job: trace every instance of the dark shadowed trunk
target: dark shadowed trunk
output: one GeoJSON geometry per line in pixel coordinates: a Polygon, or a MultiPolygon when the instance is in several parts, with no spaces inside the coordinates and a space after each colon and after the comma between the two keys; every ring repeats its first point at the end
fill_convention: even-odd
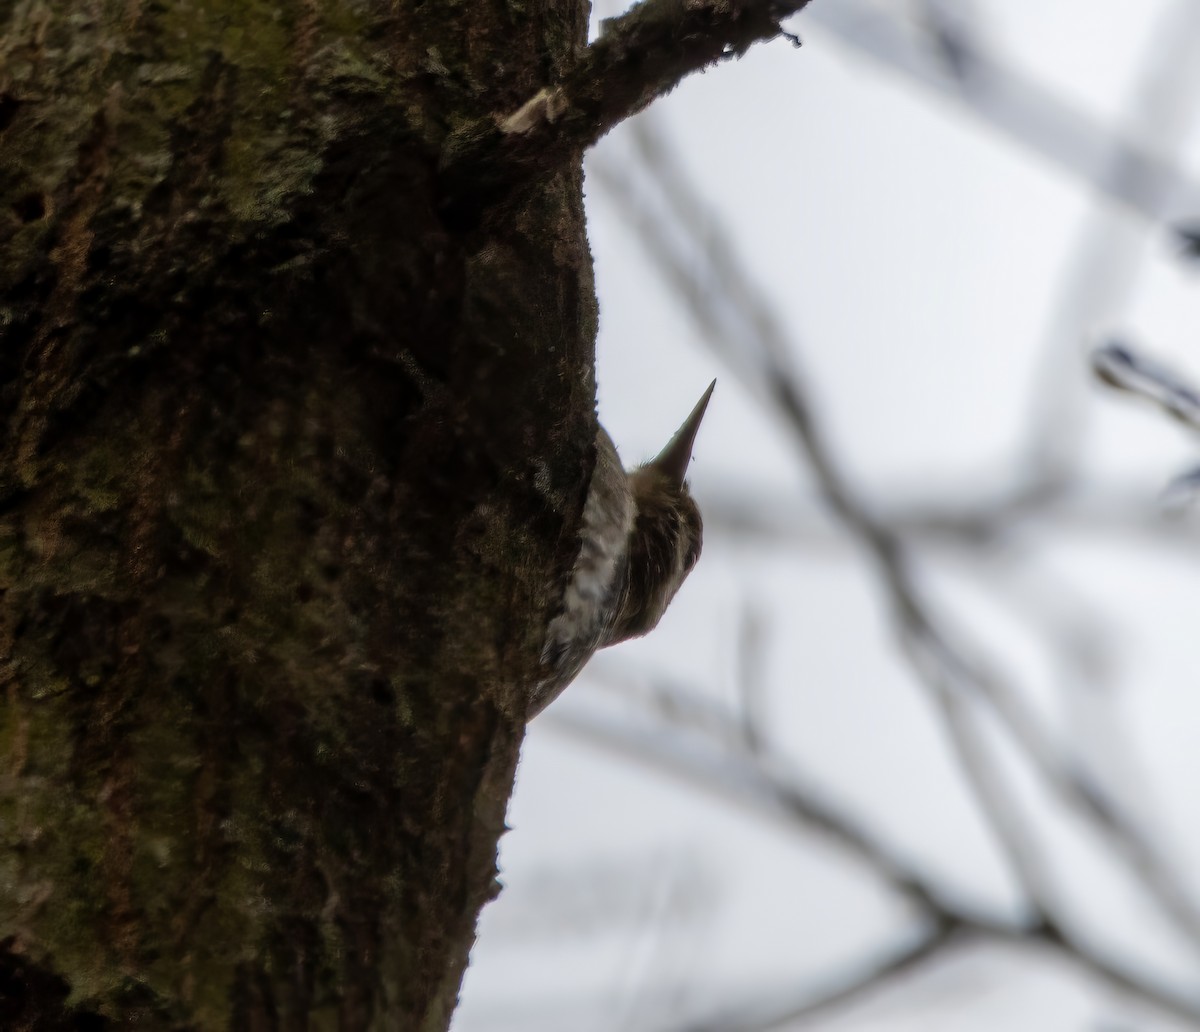
{"type": "Polygon", "coordinates": [[[516,4],[97,0],[91,3],[0,3],[0,387],[6,429],[0,466],[0,735],[0,1025],[6,1028],[87,1028],[89,1011],[156,1029],[444,1029],[455,1000],[479,908],[494,890],[494,857],[524,724],[524,692],[570,558],[594,429],[592,367],[594,312],[577,165],[483,204],[439,193],[438,158],[454,126],[522,102],[585,44],[586,8],[578,3],[516,4]]]}

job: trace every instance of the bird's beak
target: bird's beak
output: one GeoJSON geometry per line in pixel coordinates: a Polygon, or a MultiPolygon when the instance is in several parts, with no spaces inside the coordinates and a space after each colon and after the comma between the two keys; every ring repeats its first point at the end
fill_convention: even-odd
{"type": "Polygon", "coordinates": [[[695,439],[716,381],[714,379],[683,423],[665,447],[649,465],[664,473],[676,487],[682,487],[689,465],[695,439]]]}

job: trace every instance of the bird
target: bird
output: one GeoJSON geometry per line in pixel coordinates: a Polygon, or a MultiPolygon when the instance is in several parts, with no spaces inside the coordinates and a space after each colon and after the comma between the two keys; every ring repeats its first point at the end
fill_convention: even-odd
{"type": "Polygon", "coordinates": [[[703,531],[700,512],[686,485],[686,476],[695,440],[715,384],[715,379],[661,452],[650,461],[627,472],[608,433],[599,425],[595,439],[596,457],[580,524],[580,546],[564,592],[561,609],[549,623],[541,655],[542,673],[530,692],[527,720],[537,715],[570,684],[597,650],[652,631],[700,557],[703,531]]]}

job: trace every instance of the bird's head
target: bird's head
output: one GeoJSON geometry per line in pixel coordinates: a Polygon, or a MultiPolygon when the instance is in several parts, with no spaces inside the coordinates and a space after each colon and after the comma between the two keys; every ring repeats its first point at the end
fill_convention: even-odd
{"type": "Polygon", "coordinates": [[[635,507],[635,517],[629,541],[628,583],[608,644],[646,634],[656,626],[674,596],[698,560],[702,546],[702,523],[700,512],[687,487],[686,476],[696,436],[715,384],[714,380],[660,455],[629,473],[629,484],[635,507]]]}

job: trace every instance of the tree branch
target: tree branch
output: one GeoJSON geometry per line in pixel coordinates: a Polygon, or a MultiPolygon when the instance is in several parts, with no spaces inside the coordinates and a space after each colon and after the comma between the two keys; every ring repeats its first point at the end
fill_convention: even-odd
{"type": "Polygon", "coordinates": [[[782,35],[780,21],[804,8],[809,0],[642,0],[623,15],[602,22],[602,32],[558,83],[542,88],[516,110],[505,114],[490,113],[457,130],[447,141],[442,157],[443,208],[453,217],[466,218],[528,182],[545,176],[578,157],[612,128],[673,89],[684,77],[725,59],[742,56],[754,43],[782,35]]]}

